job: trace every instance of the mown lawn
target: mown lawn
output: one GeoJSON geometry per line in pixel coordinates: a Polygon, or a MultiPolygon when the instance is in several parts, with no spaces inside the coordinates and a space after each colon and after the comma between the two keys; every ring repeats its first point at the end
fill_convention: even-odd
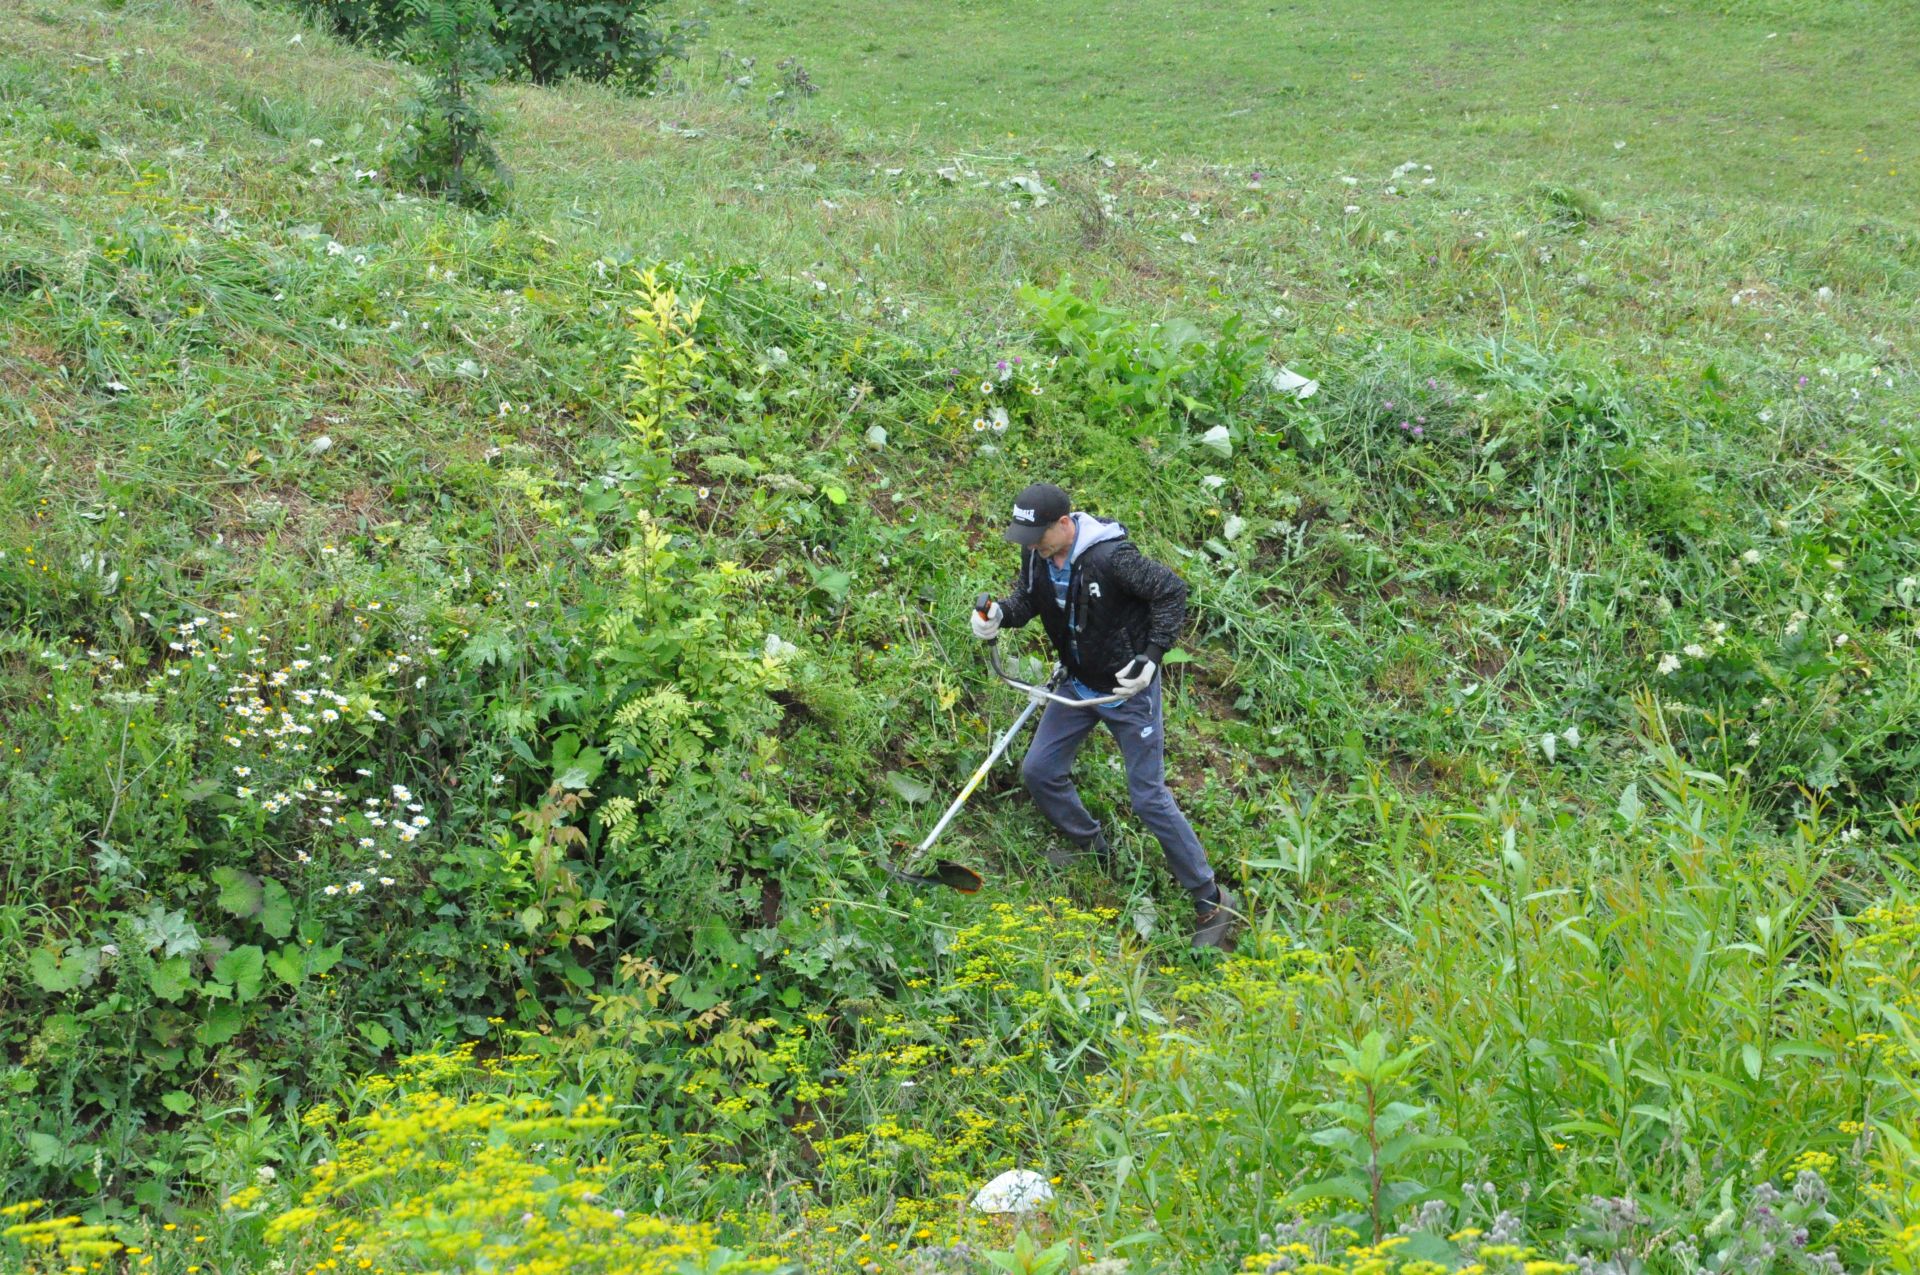
{"type": "Polygon", "coordinates": [[[1507,0],[1286,3],[1246,0],[1183,6],[1144,0],[1000,1],[960,6],[929,0],[875,6],[824,0],[771,4],[743,0],[706,6],[713,28],[702,55],[721,49],[756,58],[758,79],[772,85],[780,59],[795,56],[821,88],[816,109],[855,129],[938,147],[1101,151],[1375,177],[1411,159],[1459,180],[1514,190],[1539,181],[1586,184],[1610,199],[1690,195],[1723,208],[1747,201],[1904,215],[1920,195],[1920,144],[1910,123],[1920,114],[1920,29],[1907,6],[1887,0],[1845,0],[1839,3],[1523,3],[1507,0]]]}

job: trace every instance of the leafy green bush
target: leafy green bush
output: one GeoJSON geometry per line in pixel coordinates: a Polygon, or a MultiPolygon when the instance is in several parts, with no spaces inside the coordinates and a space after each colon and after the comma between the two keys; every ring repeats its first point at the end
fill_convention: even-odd
{"type": "Polygon", "coordinates": [[[397,179],[442,194],[455,204],[483,208],[496,202],[503,177],[500,159],[487,136],[488,126],[481,100],[483,85],[501,65],[501,54],[490,33],[496,19],[491,0],[407,0],[416,21],[406,34],[406,45],[421,71],[403,142],[397,149],[392,166],[397,179]]]}
{"type": "Polygon", "coordinates": [[[1032,308],[1038,327],[1064,359],[1066,374],[1082,388],[1093,411],[1118,413],[1142,434],[1173,419],[1221,423],[1264,374],[1268,336],[1252,330],[1241,316],[1229,317],[1217,338],[1208,338],[1196,324],[1180,318],[1147,323],[1100,302],[1104,288],[1097,285],[1087,297],[1075,292],[1070,277],[1051,289],[1029,284],[1020,289],[1021,298],[1032,308]]]}
{"type": "Polygon", "coordinates": [[[357,609],[355,640],[338,650],[318,650],[230,611],[203,611],[163,622],[142,613],[131,643],[41,652],[41,669],[66,738],[33,769],[9,768],[5,786],[21,824],[36,831],[21,850],[66,886],[39,917],[15,985],[26,1012],[7,1032],[22,1064],[12,1077],[9,1113],[46,1178],[101,1189],[98,1161],[87,1141],[53,1137],[43,1125],[118,1130],[141,1109],[187,1114],[191,1076],[252,1050],[300,1049],[323,1079],[329,1051],[315,1046],[340,1034],[342,996],[329,979],[353,945],[352,968],[368,955],[363,940],[406,909],[439,829],[398,768],[372,769],[392,731],[416,726],[440,671],[439,649],[392,632],[379,602],[357,609]],[[72,767],[76,744],[109,763],[72,767]]]}
{"type": "Polygon", "coordinates": [[[498,38],[511,57],[513,72],[541,85],[572,78],[622,83],[644,88],[655,81],[669,58],[683,56],[693,28],[684,23],[667,24],[658,14],[661,0],[497,0],[499,12],[498,38]]]}
{"type": "MultiPolygon", "coordinates": [[[[1912,961],[1914,469],[1906,370],[1845,354],[1795,384],[1778,352],[1860,337],[1902,240],[1855,226],[1823,257],[1769,240],[1789,268],[1841,282],[1845,304],[1783,312],[1749,342],[1710,293],[1743,270],[1740,226],[1682,242],[1646,210],[1547,242],[1503,213],[1510,201],[1399,199],[1351,238],[1308,215],[1212,222],[1249,253],[1291,256],[1300,312],[1283,318],[1238,267],[1205,302],[1274,318],[1325,387],[1309,401],[1263,396],[1246,326],[1156,327],[1154,310],[1059,304],[1069,338],[907,322],[946,250],[963,286],[976,245],[941,217],[992,213],[1022,271],[1050,274],[1046,217],[1006,221],[992,194],[880,174],[829,131],[715,130],[787,206],[728,220],[759,265],[665,269],[632,298],[624,227],[475,218],[388,192],[370,142],[379,102],[238,91],[278,79],[270,58],[206,70],[223,107],[196,117],[161,56],[71,74],[89,22],[35,23],[0,151],[23,190],[61,190],[60,216],[12,218],[3,334],[31,356],[0,379],[6,410],[75,427],[0,430],[0,835],[0,1190],[77,1200],[168,1269],[266,1269],[298,1253],[265,1243],[245,1192],[280,1181],[295,1200],[361,1135],[293,1118],[320,1095],[357,1104],[388,1057],[480,1037],[557,1113],[604,1093],[617,1130],[554,1127],[556,1184],[608,1151],[630,1211],[705,1218],[820,1268],[977,1270],[982,1262],[1161,1272],[1223,1269],[1297,1221],[1349,1267],[1365,1230],[1405,1264],[1615,1259],[1659,1271],[1784,1268],[1833,1246],[1854,1266],[1914,1261],[1912,961]],[[1040,824],[1000,771],[949,831],[945,850],[990,870],[990,898],[910,896],[874,868],[885,841],[916,838],[1015,701],[983,677],[956,617],[1007,561],[989,521],[1031,470],[1066,475],[1085,505],[1121,517],[1194,583],[1194,621],[1167,683],[1182,802],[1265,917],[1232,959],[1194,967],[1167,923],[1155,853],[1122,816],[1123,880],[1039,869],[1040,824]],[[928,213],[927,232],[787,288],[818,182],[928,213]],[[1012,1230],[967,1205],[980,1181],[1016,1165],[1059,1179],[1054,1209],[1012,1230]],[[1326,1070],[1372,1036],[1418,1055],[1383,1089],[1326,1070]],[[235,625],[261,707],[193,648],[235,625]],[[314,730],[273,740],[231,730],[240,707],[314,730]],[[1661,696],[1638,742],[1632,694],[1661,696]],[[1556,308],[1529,337],[1525,296],[1556,308]]],[[[484,1207],[476,1181],[525,1190],[532,1143],[494,1120],[461,1125],[505,1176],[441,1175],[449,1206],[484,1207]]],[[[1118,170],[1108,245],[1132,262],[1167,186],[1118,170]]],[[[335,1192],[326,1221],[380,1227],[379,1254],[446,1239],[335,1192]]],[[[197,9],[121,15],[149,48],[214,37],[197,9]]],[[[1099,740],[1082,774],[1103,813],[1125,799],[1099,740]]],[[[302,65],[364,86],[365,59],[305,48],[302,65]]],[[[395,1201],[432,1208],[426,1175],[393,1184],[395,1201]]]]}
{"type": "MultiPolygon", "coordinates": [[[[501,51],[498,71],[544,85],[573,77],[643,87],[654,83],[667,59],[683,55],[695,28],[686,23],[668,23],[659,16],[660,0],[494,0],[483,31],[501,51]]],[[[350,39],[402,49],[425,16],[417,0],[304,0],[315,16],[337,33],[350,39]]]]}

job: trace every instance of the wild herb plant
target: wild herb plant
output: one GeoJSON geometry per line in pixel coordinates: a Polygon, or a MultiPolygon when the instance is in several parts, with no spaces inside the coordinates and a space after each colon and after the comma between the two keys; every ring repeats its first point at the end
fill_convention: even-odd
{"type": "Polygon", "coordinates": [[[485,208],[499,201],[506,173],[492,141],[483,99],[486,81],[499,72],[502,59],[492,33],[498,19],[491,0],[407,0],[413,20],[406,37],[409,58],[422,68],[403,143],[395,149],[393,166],[396,177],[442,195],[457,205],[485,208]]]}

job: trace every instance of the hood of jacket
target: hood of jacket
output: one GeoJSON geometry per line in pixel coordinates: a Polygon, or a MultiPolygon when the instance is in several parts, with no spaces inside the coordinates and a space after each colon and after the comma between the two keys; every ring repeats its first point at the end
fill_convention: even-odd
{"type": "Polygon", "coordinates": [[[1086,551],[1099,544],[1112,540],[1122,539],[1128,536],[1125,527],[1117,521],[1104,520],[1087,513],[1075,511],[1072,515],[1076,529],[1076,539],[1070,552],[1069,565],[1078,560],[1086,551]]]}
{"type": "MultiPolygon", "coordinates": [[[[1116,521],[1104,520],[1087,513],[1076,511],[1072,513],[1076,529],[1076,539],[1069,553],[1068,566],[1074,565],[1088,550],[1099,544],[1127,538],[1127,532],[1123,524],[1116,521]]],[[[1030,588],[1046,560],[1036,551],[1029,549],[1024,556],[1026,563],[1026,586],[1030,588]]]]}

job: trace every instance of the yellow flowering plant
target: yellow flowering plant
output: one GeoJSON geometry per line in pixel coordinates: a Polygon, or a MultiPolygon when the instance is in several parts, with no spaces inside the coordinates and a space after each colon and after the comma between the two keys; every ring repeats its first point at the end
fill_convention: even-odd
{"type": "Polygon", "coordinates": [[[471,1045],[403,1057],[392,1074],[368,1085],[365,1108],[335,1126],[330,1156],[319,1162],[294,1199],[278,1203],[255,1191],[229,1199],[230,1206],[264,1215],[263,1239],[301,1271],[367,1270],[375,1273],[517,1271],[532,1275],[769,1275],[788,1269],[778,1258],[746,1256],[722,1246],[712,1225],[683,1223],[624,1206],[621,1185],[632,1166],[608,1097],[587,1095],[573,1099],[529,1092],[512,1065],[477,1066],[471,1045]]]}
{"type": "Polygon", "coordinates": [[[107,1264],[129,1251],[111,1226],[87,1223],[78,1215],[49,1212],[45,1200],[31,1199],[0,1207],[0,1255],[11,1259],[5,1269],[18,1275],[72,1275],[109,1269],[107,1264]]]}

